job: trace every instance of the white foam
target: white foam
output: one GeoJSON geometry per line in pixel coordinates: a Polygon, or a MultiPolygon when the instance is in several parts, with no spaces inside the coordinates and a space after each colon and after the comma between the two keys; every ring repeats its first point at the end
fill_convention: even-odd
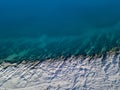
{"type": "Polygon", "coordinates": [[[77,58],[77,59],[73,57],[65,61],[64,60],[60,60],[52,62],[48,61],[45,61],[41,63],[38,62],[33,64],[33,63],[22,64],[22,63],[16,67],[12,66],[9,66],[5,69],[4,70],[2,65],[0,68],[0,90],[48,90],[59,90],[57,89],[63,90],[68,89],[73,90],[71,89],[80,90],[110,90],[119,90],[120,88],[120,55],[118,55],[115,59],[115,55],[111,55],[106,58],[106,59],[102,61],[102,58],[92,59],[89,62],[89,58],[82,60],[82,58],[77,58]]]}

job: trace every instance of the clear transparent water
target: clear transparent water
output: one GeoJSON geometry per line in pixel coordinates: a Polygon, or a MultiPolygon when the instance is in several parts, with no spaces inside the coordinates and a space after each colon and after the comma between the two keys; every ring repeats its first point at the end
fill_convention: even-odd
{"type": "Polygon", "coordinates": [[[115,47],[119,47],[120,45],[120,37],[119,39],[120,33],[120,1],[116,0],[97,0],[99,1],[93,0],[46,0],[42,1],[38,0],[34,1],[35,0],[3,0],[5,1],[0,1],[0,13],[1,11],[0,18],[0,60],[3,61],[12,61],[10,62],[20,61],[24,59],[27,60],[43,60],[49,58],[56,58],[61,56],[68,57],[72,55],[89,55],[102,54],[110,50],[115,47]]]}

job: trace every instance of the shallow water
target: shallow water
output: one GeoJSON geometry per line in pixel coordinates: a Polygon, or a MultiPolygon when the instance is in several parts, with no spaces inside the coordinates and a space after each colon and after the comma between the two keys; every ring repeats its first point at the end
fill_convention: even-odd
{"type": "Polygon", "coordinates": [[[0,19],[0,61],[4,60],[13,62],[16,61],[20,61],[24,59],[29,60],[42,60],[48,58],[54,58],[62,56],[68,57],[72,55],[87,55],[104,54],[105,52],[110,50],[115,47],[120,47],[120,37],[119,39],[120,33],[119,35],[120,29],[120,1],[116,0],[117,1],[111,0],[79,0],[81,1],[75,0],[51,0],[53,1],[46,0],[42,1],[36,0],[37,1],[31,0],[14,0],[8,1],[10,0],[3,0],[5,1],[0,1],[0,12],[1,10],[0,19]]]}

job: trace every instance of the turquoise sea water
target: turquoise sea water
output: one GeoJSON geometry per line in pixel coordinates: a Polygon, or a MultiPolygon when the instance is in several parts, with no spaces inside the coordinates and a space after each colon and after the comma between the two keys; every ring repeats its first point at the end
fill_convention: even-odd
{"type": "Polygon", "coordinates": [[[46,0],[42,1],[38,0],[1,0],[0,3],[0,61],[3,61],[18,62],[24,59],[27,60],[44,60],[48,58],[57,58],[62,56],[67,57],[71,56],[72,55],[90,55],[94,56],[96,54],[103,54],[108,51],[115,47],[120,47],[120,1],[118,0],[46,0]]]}

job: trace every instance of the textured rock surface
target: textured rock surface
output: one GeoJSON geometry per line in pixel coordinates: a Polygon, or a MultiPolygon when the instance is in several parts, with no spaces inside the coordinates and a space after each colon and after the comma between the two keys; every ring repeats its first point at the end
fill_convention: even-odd
{"type": "Polygon", "coordinates": [[[14,65],[9,65],[6,69],[2,69],[5,67],[2,65],[1,64],[0,71],[0,90],[44,90],[120,90],[120,55],[109,55],[105,58],[100,57],[102,58],[93,59],[89,60],[89,58],[84,59],[82,58],[76,58],[72,57],[65,61],[63,60],[54,61],[54,62],[50,60],[42,62],[43,63],[38,62],[34,63],[20,64],[16,66],[18,67],[14,67],[14,65]]]}

